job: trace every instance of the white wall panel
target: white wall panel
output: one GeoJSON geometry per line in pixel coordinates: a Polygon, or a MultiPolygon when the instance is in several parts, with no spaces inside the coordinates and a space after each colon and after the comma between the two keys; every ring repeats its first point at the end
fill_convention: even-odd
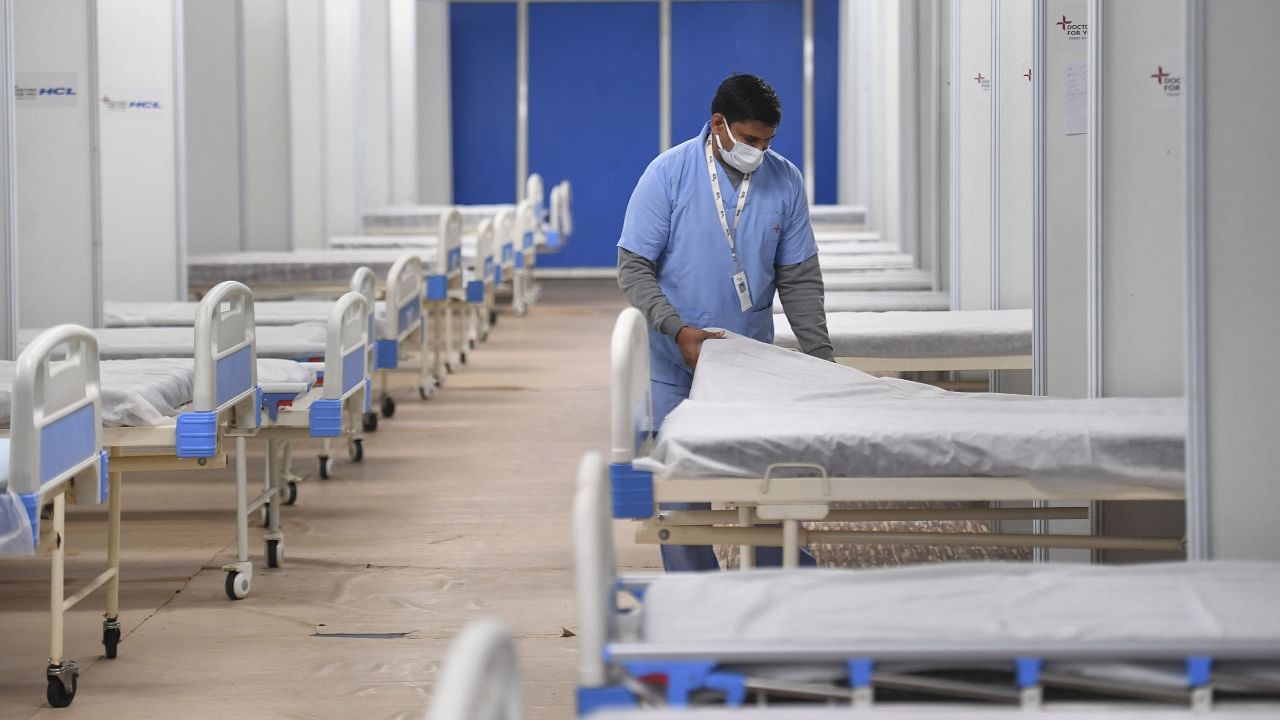
{"type": "Polygon", "coordinates": [[[100,90],[101,180],[104,297],[111,301],[170,301],[182,298],[180,235],[178,231],[177,151],[175,133],[175,0],[98,0],[98,73],[100,90]]]}
{"type": "Polygon", "coordinates": [[[94,326],[99,315],[100,281],[98,250],[95,246],[96,205],[92,179],[96,170],[90,153],[96,90],[90,82],[90,4],[76,0],[14,0],[14,41],[17,96],[16,105],[17,185],[22,191],[18,199],[19,271],[19,321],[22,327],[37,328],[68,322],[94,326]],[[74,95],[39,95],[70,87],[74,95]]]}
{"type": "Polygon", "coordinates": [[[394,204],[414,204],[417,200],[418,162],[417,139],[418,135],[417,34],[417,0],[389,0],[390,48],[389,70],[390,112],[389,130],[390,170],[389,203],[394,204]]]}
{"type": "Polygon", "coordinates": [[[293,248],[323,248],[327,242],[325,199],[327,181],[324,62],[324,6],[312,0],[288,0],[287,9],[288,36],[289,100],[290,220],[290,230],[293,248]]]}
{"type": "MultiPolygon", "coordinates": [[[[0,99],[0,360],[11,360],[16,356],[17,341],[19,292],[18,287],[18,250],[16,192],[15,99],[13,93],[5,93],[0,99]]],[[[13,16],[13,0],[0,0],[0,81],[9,87],[14,87],[13,16]]]]}
{"type": "Polygon", "coordinates": [[[391,58],[389,4],[388,0],[359,0],[360,12],[360,39],[359,126],[361,153],[359,160],[360,181],[363,207],[380,207],[389,204],[390,192],[391,124],[390,105],[391,99],[390,76],[390,62],[391,58]]]}
{"type": "Polygon", "coordinates": [[[360,180],[360,115],[358,111],[360,75],[359,71],[360,45],[360,7],[357,0],[324,0],[325,13],[324,46],[325,69],[327,190],[326,201],[327,231],[334,234],[353,234],[359,231],[361,199],[360,180]]]}
{"type": "Polygon", "coordinates": [[[449,22],[449,13],[447,0],[417,0],[416,24],[417,28],[417,70],[416,74],[418,131],[417,136],[417,201],[424,203],[452,203],[452,151],[449,22]]]}
{"type": "Polygon", "coordinates": [[[238,2],[227,0],[184,0],[184,41],[185,61],[188,217],[188,245],[191,253],[233,252],[243,249],[240,126],[241,99],[238,84],[238,2]]]}
{"type": "Polygon", "coordinates": [[[242,97],[244,104],[241,126],[244,132],[242,162],[245,244],[249,250],[285,250],[290,248],[290,192],[289,139],[290,121],[286,7],[286,0],[246,0],[243,5],[242,18],[243,26],[242,97]]]}
{"type": "Polygon", "coordinates": [[[996,182],[997,193],[996,242],[998,254],[998,308],[1029,308],[1032,304],[1032,244],[1033,240],[1032,151],[1032,85],[1031,81],[1032,25],[1032,4],[1024,0],[997,0],[999,34],[997,48],[998,65],[994,74],[998,118],[996,182]]]}
{"type": "Polygon", "coordinates": [[[953,5],[955,28],[952,52],[956,59],[953,119],[955,144],[951,151],[955,164],[952,200],[954,221],[952,242],[953,284],[951,289],[954,307],[958,309],[990,309],[992,300],[991,213],[992,167],[992,115],[991,82],[992,69],[991,4],[987,2],[961,2],[953,5]]]}

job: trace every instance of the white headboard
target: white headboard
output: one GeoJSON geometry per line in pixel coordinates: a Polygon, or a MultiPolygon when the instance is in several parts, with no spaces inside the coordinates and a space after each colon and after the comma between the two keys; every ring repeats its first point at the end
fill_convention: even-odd
{"type": "Polygon", "coordinates": [[[388,273],[386,297],[387,306],[383,328],[384,340],[402,340],[419,327],[424,290],[422,265],[419,257],[413,254],[406,254],[397,259],[392,265],[388,273]]]}
{"type": "Polygon", "coordinates": [[[437,252],[434,272],[447,276],[461,275],[462,245],[462,239],[464,228],[463,217],[457,209],[452,207],[442,213],[439,218],[437,252]]]}
{"type": "Polygon", "coordinates": [[[638,419],[651,418],[648,331],[643,313],[634,308],[627,308],[618,316],[611,341],[611,463],[627,463],[634,459],[638,437],[637,431],[638,419]]]}
{"type": "Polygon", "coordinates": [[[195,321],[195,343],[194,352],[195,382],[192,410],[199,412],[219,411],[234,405],[257,391],[256,339],[255,317],[252,292],[243,283],[225,280],[206,294],[198,306],[195,321]]]}
{"type": "Polygon", "coordinates": [[[603,652],[613,629],[616,557],[614,553],[611,503],[608,471],[601,454],[593,452],[585,455],[578,466],[577,483],[573,509],[575,573],[578,617],[578,680],[581,687],[600,687],[606,683],[606,674],[603,652]]]}
{"type": "Polygon", "coordinates": [[[497,257],[496,258],[495,225],[494,220],[490,218],[484,218],[477,228],[476,243],[476,265],[475,269],[482,280],[487,280],[492,278],[497,257]]]}
{"type": "Polygon", "coordinates": [[[324,398],[329,399],[340,399],[356,389],[365,380],[367,373],[367,327],[369,307],[365,298],[357,292],[347,292],[336,302],[329,318],[326,343],[324,398]]]}
{"type": "Polygon", "coordinates": [[[442,672],[436,681],[429,716],[430,720],[517,720],[522,717],[520,688],[514,643],[507,627],[496,620],[485,620],[468,625],[451,646],[442,672]]]}

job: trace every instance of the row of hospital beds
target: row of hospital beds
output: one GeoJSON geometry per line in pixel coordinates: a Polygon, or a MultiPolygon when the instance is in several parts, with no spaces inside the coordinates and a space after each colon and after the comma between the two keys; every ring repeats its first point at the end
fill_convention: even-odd
{"type": "MultiPolygon", "coordinates": [[[[437,243],[424,250],[339,251],[253,263],[221,262],[221,276],[240,276],[266,288],[265,296],[308,299],[254,301],[258,290],[236,280],[213,281],[218,263],[191,264],[199,303],[107,303],[107,327],[91,330],[72,326],[20,333],[20,360],[0,365],[0,432],[13,438],[0,442],[0,555],[32,554],[40,543],[42,517],[52,520],[51,614],[47,699],[54,708],[70,705],[76,695],[79,668],[62,653],[63,614],[99,587],[107,587],[103,641],[108,659],[116,657],[119,641],[120,484],[123,473],[225,468],[234,456],[237,559],[225,566],[227,597],[238,600],[249,594],[254,570],[249,555],[249,520],[255,512],[264,513],[266,566],[283,564],[282,506],[296,502],[298,477],[291,473],[291,440],[321,438],[320,476],[331,475],[330,441],[345,439],[352,462],[363,460],[363,433],[378,429],[373,403],[375,380],[382,417],[394,415],[390,376],[404,367],[416,372],[420,397],[427,399],[493,326],[500,246],[495,215],[477,222],[464,269],[462,211],[436,211],[437,243]],[[88,585],[67,598],[64,590],[65,502],[108,504],[108,567],[88,585]],[[261,441],[266,457],[262,492],[250,497],[246,443],[261,441]]],[[[554,233],[561,245],[569,234],[563,222],[551,231],[533,217],[530,232],[554,233]]],[[[516,228],[514,207],[500,210],[509,228],[516,228]]]]}

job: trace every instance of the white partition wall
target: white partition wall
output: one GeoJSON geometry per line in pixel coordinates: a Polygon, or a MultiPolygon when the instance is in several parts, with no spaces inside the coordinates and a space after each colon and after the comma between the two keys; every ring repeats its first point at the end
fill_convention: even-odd
{"type": "Polygon", "coordinates": [[[996,12],[993,74],[994,162],[993,189],[995,203],[993,217],[996,292],[994,306],[998,308],[1028,308],[1032,306],[1033,197],[1032,192],[1032,35],[1033,31],[1032,4],[1024,0],[996,0],[994,6],[996,12]]]}
{"type": "Polygon", "coordinates": [[[184,0],[184,25],[186,145],[188,208],[188,246],[192,253],[232,252],[246,249],[243,222],[243,188],[241,180],[241,96],[238,78],[240,70],[240,0],[184,0]]]}
{"type": "Polygon", "coordinates": [[[241,144],[242,207],[245,248],[252,250],[290,250],[290,171],[289,142],[290,122],[286,0],[240,0],[242,4],[242,53],[240,79],[241,84],[242,114],[239,120],[243,138],[241,144]]]}
{"type": "Polygon", "coordinates": [[[1190,286],[1189,313],[1190,478],[1188,531],[1191,557],[1203,558],[1280,560],[1280,490],[1275,475],[1280,463],[1280,446],[1276,442],[1280,389],[1260,368],[1271,368],[1280,350],[1280,287],[1275,283],[1280,254],[1274,222],[1276,190],[1280,185],[1280,141],[1274,123],[1280,109],[1280,87],[1271,82],[1241,82],[1261,69],[1280,65],[1280,46],[1274,41],[1274,28],[1280,25],[1280,4],[1267,0],[1226,3],[1193,0],[1187,89],[1192,115],[1189,127],[1191,183],[1188,194],[1190,286]]]}
{"type": "Polygon", "coordinates": [[[358,0],[323,0],[325,13],[324,32],[324,58],[326,137],[326,204],[327,230],[334,234],[353,234],[359,231],[362,193],[360,183],[362,147],[360,129],[362,120],[359,109],[361,14],[358,0]]]}
{"type": "MultiPolygon", "coordinates": [[[[16,354],[16,332],[18,328],[18,278],[15,135],[15,96],[6,92],[0,99],[0,286],[0,360],[12,360],[16,354]]],[[[0,81],[10,87],[14,86],[13,22],[13,0],[0,0],[0,81]]]]}
{"type": "Polygon", "coordinates": [[[66,322],[96,326],[101,315],[100,242],[97,199],[94,190],[98,168],[91,142],[97,123],[97,87],[91,76],[91,37],[96,3],[76,0],[14,0],[14,30],[17,186],[22,188],[16,217],[22,248],[19,258],[19,321],[22,327],[38,328],[66,322]]]}
{"type": "Polygon", "coordinates": [[[327,179],[326,150],[324,51],[324,6],[314,0],[287,0],[288,90],[289,99],[290,233],[293,247],[298,249],[326,247],[327,239],[325,200],[327,179]]]}
{"type": "Polygon", "coordinates": [[[952,67],[951,148],[951,281],[952,307],[958,309],[991,309],[993,300],[992,213],[992,7],[990,2],[961,2],[954,0],[952,4],[952,67]]]}
{"type": "Polygon", "coordinates": [[[390,118],[389,127],[389,202],[395,205],[417,203],[418,158],[417,149],[418,125],[417,69],[418,65],[417,38],[417,0],[389,0],[389,35],[387,43],[389,50],[388,77],[390,118]]]}
{"type": "MultiPolygon", "coordinates": [[[[1091,211],[1089,234],[1089,392],[1097,396],[1175,396],[1183,394],[1184,364],[1184,292],[1185,108],[1183,95],[1185,74],[1185,29],[1183,12],[1169,12],[1164,0],[1128,0],[1123,3],[1090,2],[1091,101],[1088,181],[1091,211]]],[[[1176,535],[1183,529],[1183,509],[1166,504],[1112,504],[1103,504],[1099,527],[1104,533],[1176,535]]],[[[1106,560],[1151,559],[1151,554],[1107,553],[1106,560]]]]}
{"type": "Polygon", "coordinates": [[[1082,397],[1088,394],[1087,211],[1086,186],[1087,145],[1087,0],[1038,0],[1042,9],[1038,32],[1044,55],[1040,81],[1043,85],[1042,112],[1039,119],[1042,136],[1039,172],[1034,179],[1040,201],[1040,219],[1037,227],[1040,261],[1036,308],[1037,337],[1036,368],[1040,391],[1053,396],[1082,397]]]}
{"type": "Polygon", "coordinates": [[[391,51],[389,45],[390,27],[390,0],[360,0],[359,85],[360,130],[361,135],[360,180],[363,207],[379,207],[389,204],[391,145],[390,71],[391,51]]]}
{"type": "Polygon", "coordinates": [[[179,222],[182,197],[179,189],[177,87],[181,47],[175,43],[181,17],[177,0],[97,0],[98,36],[97,71],[100,90],[101,215],[103,255],[103,294],[108,301],[171,301],[186,297],[182,247],[184,231],[179,222]]]}
{"type": "Polygon", "coordinates": [[[449,22],[449,6],[447,0],[417,0],[416,15],[417,36],[416,51],[417,63],[415,83],[417,90],[417,116],[421,131],[417,139],[417,201],[425,203],[452,203],[452,151],[449,22]]]}

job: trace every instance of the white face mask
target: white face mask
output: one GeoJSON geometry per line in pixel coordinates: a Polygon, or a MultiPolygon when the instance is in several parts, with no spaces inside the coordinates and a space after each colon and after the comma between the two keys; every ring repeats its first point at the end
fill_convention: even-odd
{"type": "Polygon", "coordinates": [[[753,173],[763,162],[764,152],[743,142],[738,141],[733,135],[727,120],[725,120],[725,129],[729,136],[730,140],[734,143],[732,149],[726,150],[717,134],[716,141],[720,151],[721,158],[730,166],[745,174],[753,173]]]}

